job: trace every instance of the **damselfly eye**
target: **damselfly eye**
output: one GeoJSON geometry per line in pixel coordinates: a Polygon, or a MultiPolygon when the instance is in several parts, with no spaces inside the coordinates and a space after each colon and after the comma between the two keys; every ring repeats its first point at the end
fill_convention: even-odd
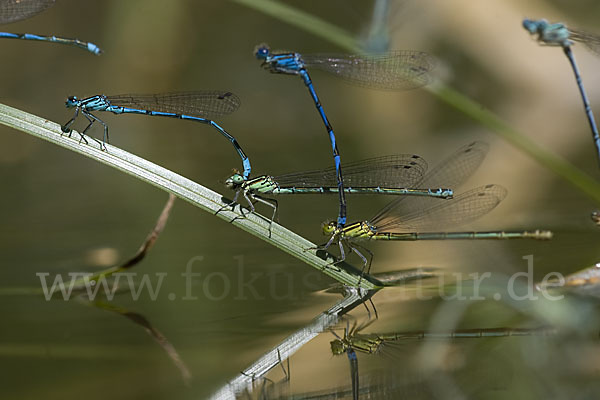
{"type": "Polygon", "coordinates": [[[228,188],[234,188],[241,185],[244,181],[244,177],[239,174],[235,174],[226,179],[225,184],[228,188]]]}
{"type": "Polygon", "coordinates": [[[262,45],[258,45],[255,49],[255,56],[260,59],[266,58],[269,54],[270,53],[270,49],[268,45],[264,44],[260,44],[262,45]]]}
{"type": "Polygon", "coordinates": [[[244,182],[244,178],[240,175],[235,175],[232,177],[232,181],[237,184],[240,184],[244,182]]]}

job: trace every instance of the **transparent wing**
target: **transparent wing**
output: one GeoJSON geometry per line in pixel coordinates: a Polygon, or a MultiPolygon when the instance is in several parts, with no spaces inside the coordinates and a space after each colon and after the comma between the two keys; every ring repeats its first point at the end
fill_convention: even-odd
{"type": "Polygon", "coordinates": [[[598,55],[600,55],[600,36],[579,30],[575,29],[568,29],[569,33],[569,38],[577,42],[583,43],[587,47],[598,55]]]}
{"type": "Polygon", "coordinates": [[[0,0],[0,24],[6,24],[29,18],[42,12],[53,5],[54,5],[55,0],[0,0]]]}
{"type": "Polygon", "coordinates": [[[507,195],[507,189],[497,185],[486,185],[464,193],[449,200],[441,200],[431,207],[407,214],[396,214],[394,209],[389,213],[373,223],[378,232],[406,233],[411,232],[429,232],[450,229],[474,221],[494,209],[507,195]]]}
{"type": "Polygon", "coordinates": [[[460,148],[448,158],[440,162],[433,168],[429,171],[420,184],[425,185],[431,185],[434,187],[446,186],[454,189],[460,186],[477,170],[483,161],[489,149],[489,145],[484,142],[476,141],[460,148]]]}
{"type": "Polygon", "coordinates": [[[195,91],[191,92],[185,92],[158,94],[141,95],[137,94],[131,94],[107,96],[107,100],[113,105],[153,111],[174,113],[203,118],[223,116],[231,113],[238,109],[241,103],[240,99],[234,94],[230,92],[220,91],[195,91]]]}
{"type": "Polygon", "coordinates": [[[380,55],[371,55],[317,54],[302,55],[305,66],[319,69],[333,74],[357,85],[383,90],[400,90],[416,88],[428,84],[431,80],[429,73],[434,67],[435,63],[431,56],[423,52],[406,50],[393,52],[380,55]]]}
{"type": "MultiPolygon", "coordinates": [[[[455,191],[476,171],[483,161],[488,151],[489,147],[486,143],[477,141],[460,148],[449,157],[439,163],[425,175],[420,182],[414,184],[421,188],[433,188],[442,187],[451,189],[455,191]]],[[[389,215],[400,216],[417,213],[422,210],[435,206],[440,202],[444,202],[449,200],[434,199],[418,196],[403,196],[393,201],[386,206],[369,221],[376,227],[380,220],[388,219],[389,215]]]]}
{"type": "MultiPolygon", "coordinates": [[[[427,169],[427,162],[422,158],[416,155],[402,154],[373,158],[351,163],[342,163],[343,178],[345,187],[361,188],[370,187],[403,188],[414,188],[416,183],[421,180],[427,169]]],[[[337,181],[335,167],[325,169],[287,174],[275,177],[280,187],[337,187],[337,181]]]]}

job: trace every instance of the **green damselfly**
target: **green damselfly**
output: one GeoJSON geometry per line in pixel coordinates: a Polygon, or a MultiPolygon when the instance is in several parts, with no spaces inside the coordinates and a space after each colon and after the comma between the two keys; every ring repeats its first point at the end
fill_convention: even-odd
{"type": "MultiPolygon", "coordinates": [[[[368,159],[344,165],[344,192],[350,194],[375,194],[430,197],[447,199],[452,197],[453,191],[444,187],[426,188],[418,185],[427,169],[427,162],[418,155],[401,154],[368,159]]],[[[245,180],[242,174],[236,173],[225,180],[225,185],[236,192],[233,202],[235,204],[241,194],[246,200],[251,210],[255,211],[253,203],[257,201],[273,208],[272,222],[277,212],[277,201],[263,196],[266,195],[297,194],[336,194],[339,190],[337,184],[337,174],[334,166],[326,169],[292,173],[276,176],[264,175],[251,179],[245,180]]]]}
{"type": "MultiPolygon", "coordinates": [[[[358,255],[363,262],[363,272],[371,264],[372,253],[366,249],[370,256],[370,261],[358,250],[356,242],[362,240],[409,241],[421,240],[504,239],[527,238],[543,240],[552,238],[552,232],[543,230],[512,232],[497,231],[479,232],[445,232],[440,230],[474,221],[494,209],[507,195],[507,190],[499,185],[489,184],[468,191],[443,202],[436,202],[429,198],[403,197],[396,199],[387,205],[368,221],[360,221],[339,228],[333,221],[322,226],[323,234],[331,236],[329,240],[321,249],[326,249],[335,242],[338,244],[341,256],[339,262],[344,261],[346,257],[345,246],[358,255]]],[[[461,148],[431,171],[418,185],[435,187],[441,182],[447,182],[448,186],[455,188],[459,186],[478,168],[487,152],[487,145],[480,142],[474,142],[461,148]]]]}

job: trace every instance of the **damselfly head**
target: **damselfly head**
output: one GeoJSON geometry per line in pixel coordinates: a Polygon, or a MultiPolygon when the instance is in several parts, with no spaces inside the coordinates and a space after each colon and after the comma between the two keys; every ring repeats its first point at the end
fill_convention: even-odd
{"type": "Polygon", "coordinates": [[[270,48],[266,43],[262,43],[262,44],[257,45],[254,50],[254,53],[257,59],[264,60],[270,55],[270,48]]]}
{"type": "Polygon", "coordinates": [[[65,103],[66,107],[69,108],[76,107],[79,101],[77,97],[75,96],[69,96],[65,103]]]}
{"type": "Polygon", "coordinates": [[[550,24],[547,20],[543,19],[537,20],[524,19],[522,23],[523,27],[531,34],[538,34],[537,40],[546,45],[567,47],[573,44],[569,39],[571,33],[567,27],[562,23],[554,23],[550,24]]]}
{"type": "Polygon", "coordinates": [[[322,231],[324,235],[330,235],[334,234],[337,228],[337,223],[334,221],[327,221],[322,224],[322,231]]]}
{"type": "Polygon", "coordinates": [[[336,339],[330,342],[331,350],[333,355],[339,355],[343,354],[346,350],[346,347],[342,340],[338,339],[336,339]]]}
{"type": "Polygon", "coordinates": [[[225,180],[225,186],[229,188],[230,189],[234,189],[238,187],[245,181],[242,175],[237,172],[225,180]]]}
{"type": "Polygon", "coordinates": [[[538,20],[533,20],[526,18],[525,18],[522,23],[523,27],[529,32],[533,34],[539,31],[543,31],[549,24],[546,20],[542,19],[538,20]]]}

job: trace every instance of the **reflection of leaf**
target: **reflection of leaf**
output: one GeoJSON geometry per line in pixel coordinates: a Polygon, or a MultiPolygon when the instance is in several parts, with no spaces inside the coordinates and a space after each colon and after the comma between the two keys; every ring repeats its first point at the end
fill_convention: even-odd
{"type": "Polygon", "coordinates": [[[142,315],[138,313],[129,311],[125,308],[112,305],[108,303],[96,301],[97,302],[85,302],[87,304],[122,315],[141,327],[161,346],[173,363],[179,370],[183,379],[185,384],[189,386],[191,378],[191,374],[187,366],[183,361],[174,347],[161,332],[154,328],[148,320],[142,315]]]}
{"type": "Polygon", "coordinates": [[[542,290],[555,289],[571,292],[586,296],[600,297],[600,263],[566,276],[562,279],[556,279],[549,281],[538,283],[536,285],[537,290],[542,291],[542,290]]]}
{"type": "MultiPolygon", "coordinates": [[[[189,385],[191,375],[189,370],[173,346],[161,332],[154,328],[148,320],[142,315],[128,310],[105,302],[96,301],[85,303],[93,306],[122,315],[143,328],[163,349],[167,354],[171,360],[179,370],[186,385],[189,385]]],[[[169,198],[162,211],[154,227],[140,247],[134,256],[120,265],[101,272],[90,279],[90,281],[99,277],[106,277],[116,272],[130,268],[142,261],[148,252],[153,246],[165,226],[170,214],[175,199],[175,195],[169,194],[169,198]]],[[[80,299],[84,302],[84,297],[80,299]]]]}
{"type": "MultiPolygon", "coordinates": [[[[262,378],[273,368],[281,363],[281,360],[287,359],[303,346],[314,338],[320,333],[323,332],[337,322],[340,315],[361,304],[364,298],[357,288],[353,288],[356,290],[349,290],[346,296],[328,309],[315,317],[310,323],[290,335],[273,348],[265,353],[261,357],[215,392],[211,398],[231,398],[233,393],[240,393],[250,386],[258,379],[262,378]]],[[[373,294],[368,292],[367,297],[373,294]]]]}
{"type": "MultiPolygon", "coordinates": [[[[190,371],[183,361],[174,347],[161,332],[154,328],[148,320],[141,314],[129,311],[125,308],[113,305],[105,302],[97,301],[90,302],[85,297],[85,291],[77,299],[84,304],[92,306],[119,314],[140,326],[160,345],[167,354],[171,360],[179,370],[186,385],[189,385],[191,377],[190,371]]],[[[164,228],[168,219],[175,199],[175,195],[169,194],[169,198],[162,211],[155,225],[133,257],[118,266],[113,267],[87,278],[85,283],[86,285],[101,278],[105,278],[117,272],[133,267],[143,260],[147,253],[152,248],[158,237],[164,228]]]]}
{"type": "MultiPolygon", "coordinates": [[[[438,269],[434,267],[418,267],[420,268],[407,269],[370,274],[365,274],[365,279],[374,278],[377,282],[377,284],[384,287],[397,286],[402,286],[410,282],[417,281],[433,277],[438,275],[438,269]]],[[[324,291],[327,293],[339,293],[344,294],[345,286],[338,283],[337,282],[324,291]]]]}
{"type": "Polygon", "coordinates": [[[384,286],[396,286],[403,285],[404,283],[433,277],[438,275],[438,269],[433,267],[420,267],[418,268],[386,272],[373,274],[373,276],[379,280],[384,286]]]}

